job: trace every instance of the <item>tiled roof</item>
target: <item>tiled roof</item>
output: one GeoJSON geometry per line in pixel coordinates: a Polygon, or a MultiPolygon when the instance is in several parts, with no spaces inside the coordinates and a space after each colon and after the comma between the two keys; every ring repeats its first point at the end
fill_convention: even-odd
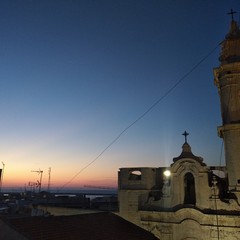
{"type": "Polygon", "coordinates": [[[30,217],[9,219],[10,226],[30,240],[104,240],[155,240],[159,239],[152,234],[112,213],[108,213],[99,213],[79,215],[69,216],[43,217],[30,217]]]}

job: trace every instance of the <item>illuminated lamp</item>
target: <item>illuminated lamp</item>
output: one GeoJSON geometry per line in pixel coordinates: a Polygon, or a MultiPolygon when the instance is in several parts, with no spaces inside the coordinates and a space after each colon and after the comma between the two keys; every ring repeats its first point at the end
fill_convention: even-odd
{"type": "Polygon", "coordinates": [[[169,177],[171,174],[172,173],[168,170],[165,170],[163,173],[165,177],[169,177]]]}

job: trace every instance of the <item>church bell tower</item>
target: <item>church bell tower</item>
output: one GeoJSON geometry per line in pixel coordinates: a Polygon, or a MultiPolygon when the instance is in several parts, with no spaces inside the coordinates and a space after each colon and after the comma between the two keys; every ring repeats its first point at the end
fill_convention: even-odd
{"type": "Polygon", "coordinates": [[[220,98],[222,119],[222,126],[218,127],[218,133],[221,138],[223,138],[225,151],[225,157],[228,174],[229,190],[232,191],[240,191],[240,31],[239,27],[237,23],[233,18],[233,14],[236,13],[231,10],[232,19],[229,32],[226,36],[224,40],[221,44],[222,48],[221,53],[219,58],[220,62],[220,66],[214,69],[214,81],[216,86],[217,86],[220,98]]]}

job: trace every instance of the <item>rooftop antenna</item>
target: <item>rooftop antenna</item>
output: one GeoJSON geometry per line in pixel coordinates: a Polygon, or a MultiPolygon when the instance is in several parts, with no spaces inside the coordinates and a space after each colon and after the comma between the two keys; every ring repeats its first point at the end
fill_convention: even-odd
{"type": "Polygon", "coordinates": [[[30,186],[30,191],[31,193],[35,192],[35,188],[37,184],[36,182],[28,182],[28,186],[30,186]]]}
{"type": "Polygon", "coordinates": [[[49,193],[50,189],[50,183],[51,171],[51,167],[49,167],[48,172],[49,175],[48,180],[48,185],[47,190],[49,193]]]}
{"type": "Polygon", "coordinates": [[[3,177],[5,165],[3,161],[2,162],[3,167],[4,168],[0,169],[0,193],[2,191],[2,187],[3,177]]]}
{"type": "Polygon", "coordinates": [[[40,174],[40,179],[41,180],[37,181],[37,183],[39,190],[39,194],[41,192],[42,178],[43,171],[39,169],[40,170],[35,171],[33,170],[30,172],[35,172],[39,174],[40,174]]]}

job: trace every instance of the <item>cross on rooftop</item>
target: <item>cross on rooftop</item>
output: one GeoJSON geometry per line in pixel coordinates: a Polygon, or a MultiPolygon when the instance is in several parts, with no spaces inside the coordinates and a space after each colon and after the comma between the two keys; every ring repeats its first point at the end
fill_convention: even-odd
{"type": "Polygon", "coordinates": [[[182,135],[185,137],[185,143],[187,143],[187,136],[190,134],[185,131],[182,135]]]}
{"type": "Polygon", "coordinates": [[[232,8],[230,12],[228,12],[228,15],[231,15],[232,21],[234,20],[234,14],[238,13],[235,11],[234,12],[232,8]]]}

